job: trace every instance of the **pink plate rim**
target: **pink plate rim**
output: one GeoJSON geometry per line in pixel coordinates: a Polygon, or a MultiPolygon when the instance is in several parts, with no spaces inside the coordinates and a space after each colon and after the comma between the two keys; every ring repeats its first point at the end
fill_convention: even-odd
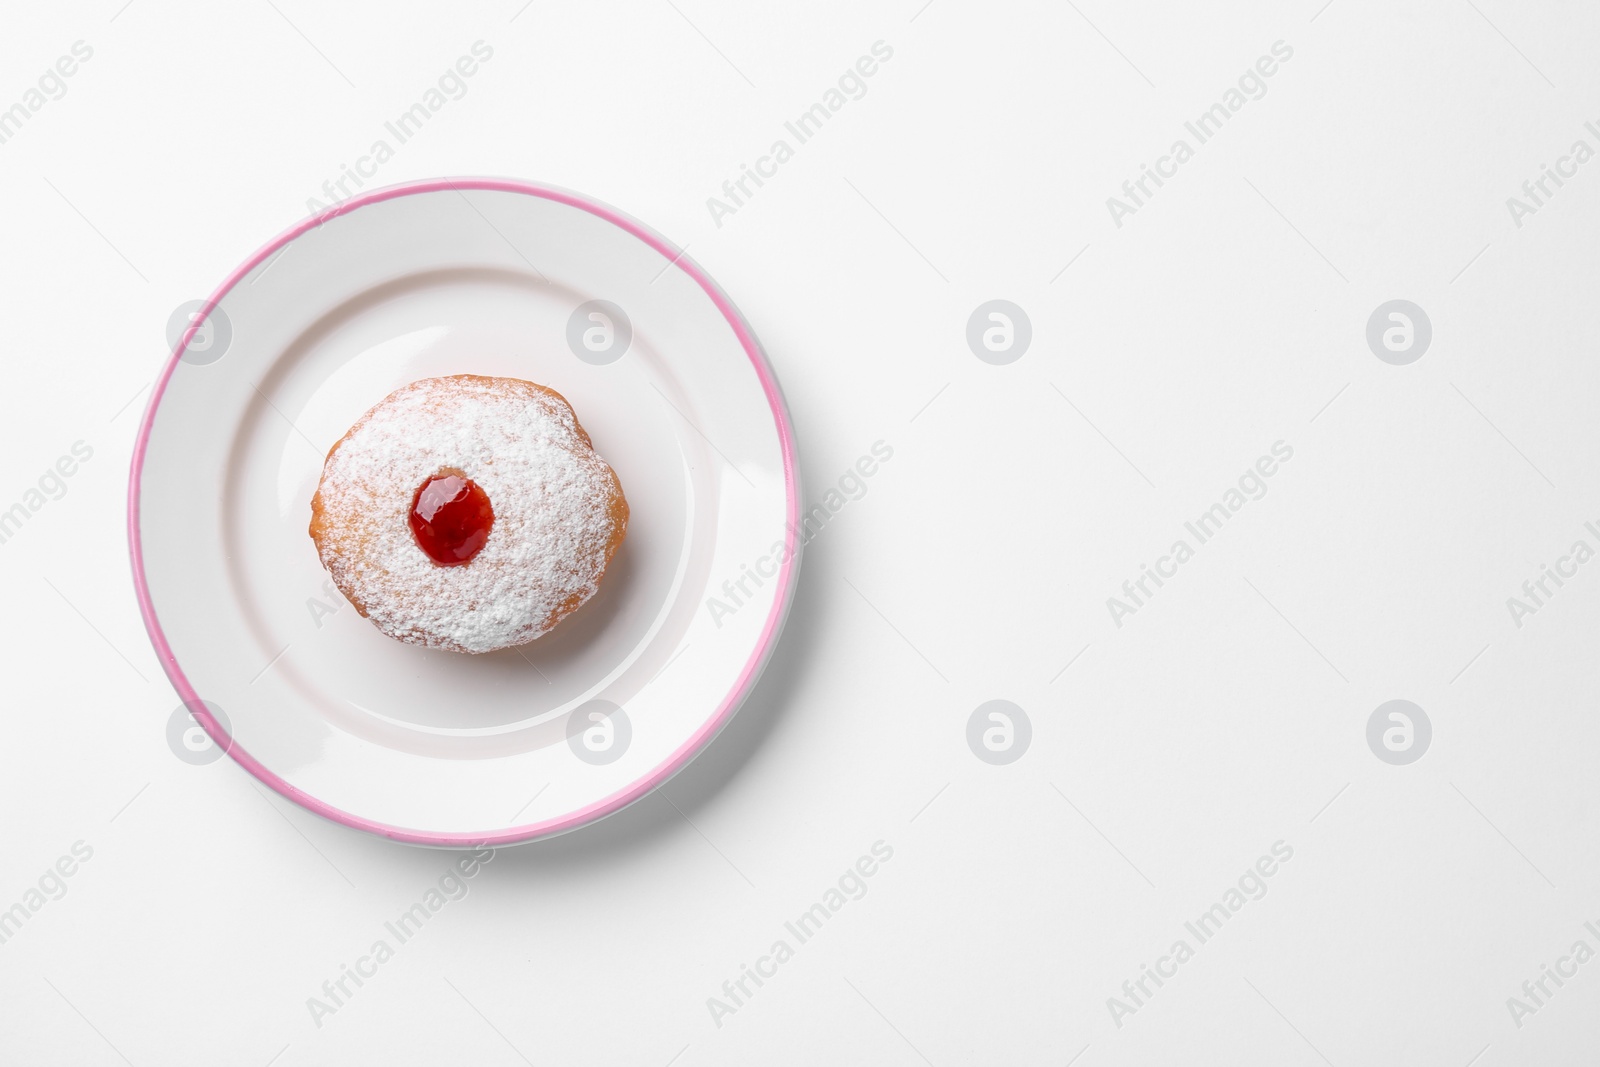
{"type": "Polygon", "coordinates": [[[786,488],[785,561],[780,567],[777,595],[760,636],[732,689],[695,733],[659,765],[623,789],[567,815],[487,834],[426,832],[382,823],[337,809],[285,781],[236,744],[206,707],[178,664],[158,620],[144,572],[139,516],[141,478],[147,445],[164,391],[197,327],[187,329],[156,382],[142,420],[132,454],[127,515],[129,546],[135,591],[143,620],[162,667],[182,700],[209,735],[249,773],[291,801],[334,822],[407,843],[456,848],[516,844],[559,835],[610,815],[644,796],[682,770],[727,724],[754,686],[774,649],[793,597],[798,571],[800,541],[796,534],[799,509],[798,470],[792,424],[772,368],[744,317],[717,284],[679,249],[639,221],[597,200],[557,187],[522,180],[489,178],[439,178],[396,184],[359,195],[300,221],[257,250],[207,299],[199,317],[203,318],[253,269],[291,241],[334,218],[369,205],[400,197],[442,191],[482,190],[517,193],[543,198],[584,210],[615,225],[650,246],[697,283],[727,321],[751,361],[771,407],[782,450],[786,488]]]}

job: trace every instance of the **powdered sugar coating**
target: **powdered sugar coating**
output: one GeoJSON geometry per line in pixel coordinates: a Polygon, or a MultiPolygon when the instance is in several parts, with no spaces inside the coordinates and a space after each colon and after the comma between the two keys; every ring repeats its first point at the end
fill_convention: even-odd
{"type": "Polygon", "coordinates": [[[482,653],[535,640],[592,596],[626,530],[627,506],[615,473],[596,452],[567,401],[553,390],[520,379],[457,375],[420,380],[395,391],[364,415],[329,453],[312,509],[311,533],[325,567],[346,597],[383,632],[403,642],[463,652],[482,653]],[[419,547],[407,521],[417,487],[444,468],[458,470],[485,490],[494,512],[493,525],[483,549],[463,566],[438,566],[419,547]]]}

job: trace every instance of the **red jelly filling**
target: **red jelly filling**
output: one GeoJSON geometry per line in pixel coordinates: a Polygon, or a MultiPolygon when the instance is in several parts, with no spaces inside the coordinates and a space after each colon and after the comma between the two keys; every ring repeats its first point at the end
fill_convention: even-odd
{"type": "Polygon", "coordinates": [[[444,470],[425,481],[415,493],[409,519],[410,525],[419,546],[436,564],[453,567],[468,562],[484,547],[495,516],[485,491],[459,471],[444,470]]]}

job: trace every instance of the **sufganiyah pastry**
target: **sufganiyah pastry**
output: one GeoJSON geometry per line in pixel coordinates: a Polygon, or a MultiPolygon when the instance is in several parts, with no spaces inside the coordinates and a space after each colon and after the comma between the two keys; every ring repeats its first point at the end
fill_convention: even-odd
{"type": "Polygon", "coordinates": [[[383,633],[401,642],[457,652],[484,653],[537,640],[593,597],[626,532],[629,511],[619,478],[595,449],[568,401],[555,390],[521,379],[464,374],[418,380],[391,393],[361,417],[327,454],[308,529],[324,566],[343,595],[383,633]]]}

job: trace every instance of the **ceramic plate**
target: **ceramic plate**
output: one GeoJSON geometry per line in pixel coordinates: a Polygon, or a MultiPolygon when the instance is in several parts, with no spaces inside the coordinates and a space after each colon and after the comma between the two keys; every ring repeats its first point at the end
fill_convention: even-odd
{"type": "Polygon", "coordinates": [[[308,809],[338,822],[408,842],[454,847],[521,842],[568,831],[616,811],[674,775],[716,736],[754,684],[776,641],[795,586],[799,561],[797,469],[789,420],[774,375],[748,325],[715,283],[686,256],[636,221],[578,194],[516,181],[452,178],[373,191],[299,224],[257,252],[196,309],[154,391],[136,443],[128,506],[135,585],[152,643],[180,696],[214,741],[257,778],[308,809]],[[546,384],[568,397],[600,454],[617,470],[632,510],[627,536],[595,597],[543,639],[476,657],[403,645],[378,633],[333,588],[306,533],[324,455],[362,413],[394,389],[419,378],[459,373],[511,376],[546,384]]]}

